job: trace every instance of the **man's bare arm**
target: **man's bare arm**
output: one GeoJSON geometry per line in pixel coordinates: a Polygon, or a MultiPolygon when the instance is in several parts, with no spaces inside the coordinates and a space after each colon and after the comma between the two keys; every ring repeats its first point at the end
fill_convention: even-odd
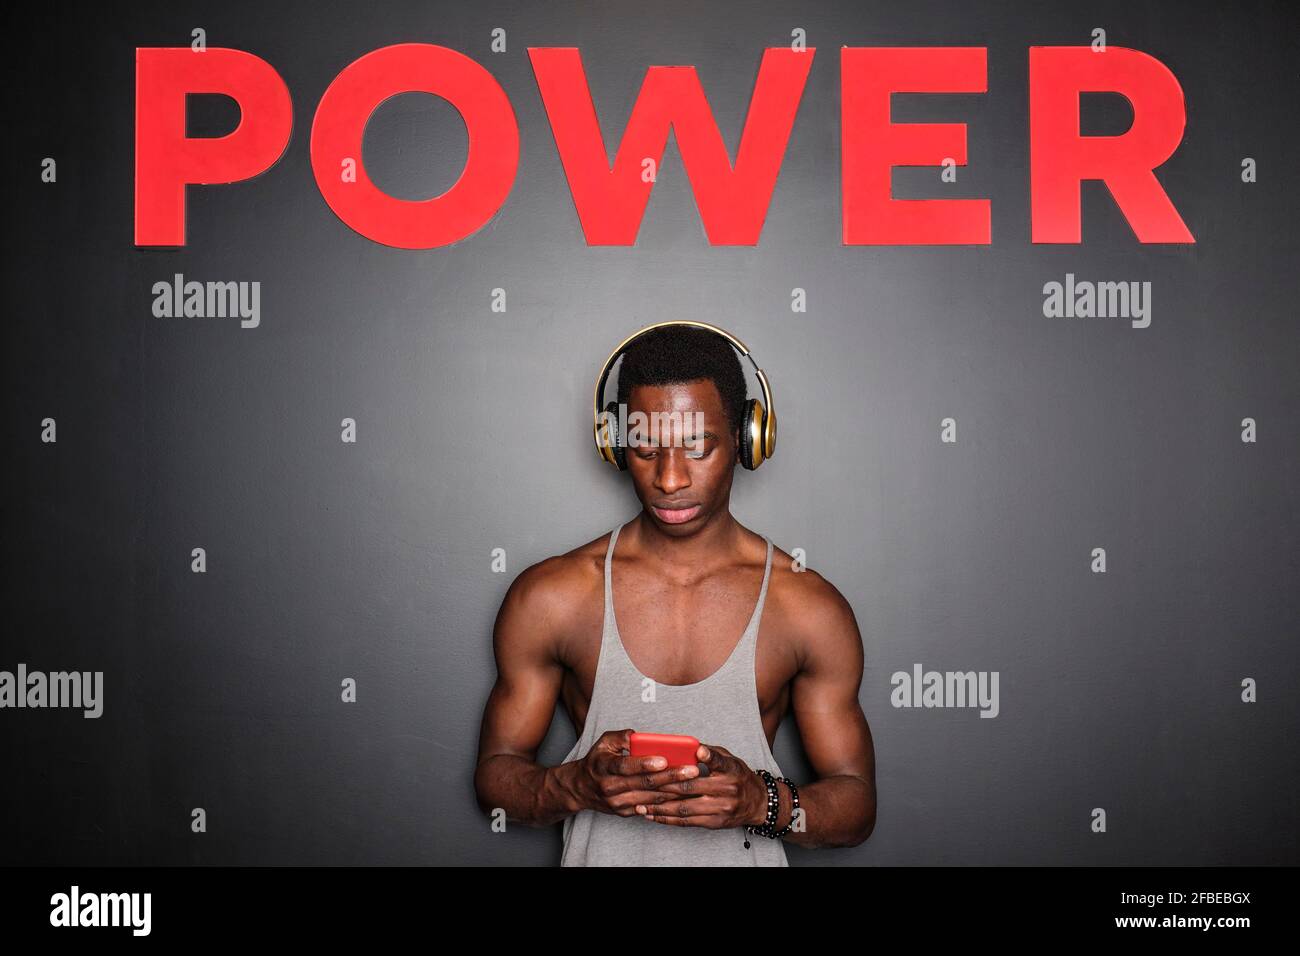
{"type": "MultiPolygon", "coordinates": [[[[874,828],[876,816],[875,758],[870,730],[858,698],[864,659],[860,633],[851,607],[835,587],[814,572],[805,572],[810,589],[795,617],[807,623],[800,668],[791,685],[791,705],[801,739],[817,779],[799,787],[800,807],[804,815],[805,831],[791,830],[781,839],[807,847],[856,846],[867,840],[874,828]]],[[[777,825],[782,828],[790,821],[792,806],[788,787],[778,784],[781,805],[777,825]]]]}
{"type": "Polygon", "coordinates": [[[556,652],[562,612],[555,586],[558,572],[543,561],[520,574],[508,589],[494,625],[493,644],[498,676],[487,701],[481,726],[475,784],[479,806],[488,815],[500,807],[509,821],[537,827],[552,824],[582,809],[569,775],[572,764],[549,768],[536,763],[536,754],[551,722],[560,693],[564,670],[556,652]]]}
{"type": "Polygon", "coordinates": [[[485,814],[504,809],[507,820],[533,826],[547,826],[585,809],[626,816],[635,815],[635,805],[650,799],[659,786],[698,777],[697,767],[668,768],[664,758],[624,756],[631,728],[605,730],[581,758],[552,768],[537,764],[536,753],[550,725],[561,690],[565,670],[558,651],[569,624],[566,614],[575,604],[563,563],[552,558],[522,572],[508,591],[495,623],[493,643],[498,675],[484,711],[475,778],[477,801],[485,814]]]}

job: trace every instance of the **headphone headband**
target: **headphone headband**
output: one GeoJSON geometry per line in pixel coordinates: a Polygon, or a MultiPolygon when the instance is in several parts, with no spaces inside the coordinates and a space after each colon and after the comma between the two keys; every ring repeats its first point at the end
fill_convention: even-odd
{"type": "Polygon", "coordinates": [[[771,389],[765,373],[756,363],[748,348],[735,336],[721,328],[697,320],[669,320],[644,327],[626,338],[609,354],[596,381],[593,404],[593,429],[595,441],[602,458],[616,465],[608,445],[602,441],[602,397],[614,362],[631,343],[643,335],[655,329],[670,326],[685,326],[705,329],[721,336],[749,360],[759,381],[763,397],[764,425],[758,438],[761,454],[759,462],[771,456],[775,442],[775,417],[771,389]]]}

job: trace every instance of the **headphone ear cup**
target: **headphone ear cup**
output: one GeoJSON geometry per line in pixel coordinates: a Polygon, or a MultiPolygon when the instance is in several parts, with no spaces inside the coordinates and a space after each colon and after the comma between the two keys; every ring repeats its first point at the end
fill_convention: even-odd
{"type": "Polygon", "coordinates": [[[596,432],[596,441],[599,454],[602,460],[609,464],[614,465],[612,450],[612,436],[613,430],[607,408],[598,419],[598,426],[596,432]]]}
{"type": "Polygon", "coordinates": [[[764,440],[763,442],[764,460],[771,458],[773,454],[776,440],[777,424],[775,413],[764,409],[762,431],[764,440]]]}
{"type": "Polygon", "coordinates": [[[740,429],[740,458],[742,466],[748,470],[755,470],[762,462],[761,433],[758,429],[758,424],[761,420],[761,405],[756,399],[748,399],[745,404],[740,429]]]}
{"type": "Polygon", "coordinates": [[[752,421],[753,447],[751,454],[753,461],[753,468],[756,469],[767,460],[767,448],[765,427],[767,419],[766,412],[760,400],[752,398],[752,421]]]}
{"type": "Polygon", "coordinates": [[[606,405],[606,419],[609,424],[609,434],[611,442],[609,449],[614,463],[619,471],[627,470],[626,454],[626,446],[622,444],[622,437],[619,433],[618,424],[618,404],[615,400],[606,405]]]}

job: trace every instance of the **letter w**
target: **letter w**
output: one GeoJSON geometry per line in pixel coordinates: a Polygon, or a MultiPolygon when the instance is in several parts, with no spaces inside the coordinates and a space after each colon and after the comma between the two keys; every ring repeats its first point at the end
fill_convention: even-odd
{"type": "Polygon", "coordinates": [[[588,245],[634,245],[653,184],[642,174],[644,161],[650,159],[658,170],[671,126],[711,245],[756,245],[762,228],[815,50],[765,49],[734,166],[693,66],[649,66],[611,169],[580,55],[577,48],[528,48],[529,55],[588,245]]]}

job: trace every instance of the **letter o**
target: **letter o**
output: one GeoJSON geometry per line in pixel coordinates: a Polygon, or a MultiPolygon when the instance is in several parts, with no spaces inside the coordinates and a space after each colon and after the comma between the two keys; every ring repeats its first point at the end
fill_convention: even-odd
{"type": "Polygon", "coordinates": [[[313,121],[310,149],[313,174],[324,199],[337,216],[353,230],[379,243],[398,248],[425,249],[452,244],[482,228],[503,205],[513,184],[519,160],[519,131],[514,111],[504,90],[484,67],[465,55],[438,45],[409,43],[382,47],[354,61],[337,76],[323,94],[313,121]],[[397,199],[381,191],[370,179],[361,160],[364,131],[369,118],[383,100],[407,92],[425,92],[447,100],[461,115],[468,132],[467,162],[458,181],[442,195],[419,201],[397,199]],[[343,182],[338,173],[345,156],[357,159],[355,182],[343,182]]]}

